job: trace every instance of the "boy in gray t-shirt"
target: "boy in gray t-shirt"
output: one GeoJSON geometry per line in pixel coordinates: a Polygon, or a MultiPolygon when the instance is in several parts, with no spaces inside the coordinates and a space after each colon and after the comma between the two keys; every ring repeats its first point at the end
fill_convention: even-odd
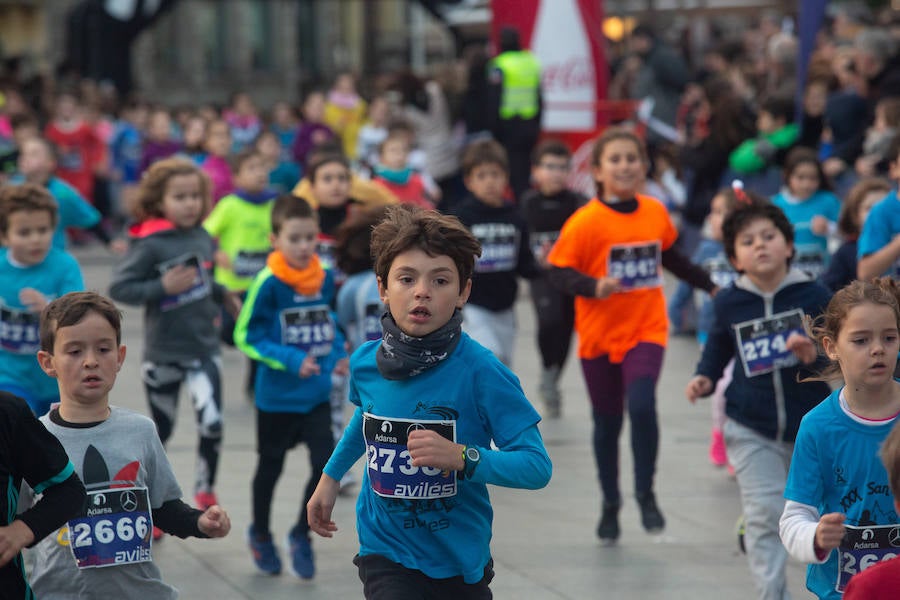
{"type": "Polygon", "coordinates": [[[80,515],[38,545],[31,583],[37,597],[49,599],[130,598],[177,598],[177,591],[163,582],[151,554],[153,525],[178,537],[224,537],[231,529],[226,511],[216,505],[203,512],[181,502],[181,491],[150,418],[108,404],[108,396],[125,356],[118,309],[107,299],[94,293],[76,291],[51,302],[41,314],[39,363],[44,371],[58,380],[61,403],[42,419],[47,429],[59,439],[88,489],[88,502],[80,515]]]}

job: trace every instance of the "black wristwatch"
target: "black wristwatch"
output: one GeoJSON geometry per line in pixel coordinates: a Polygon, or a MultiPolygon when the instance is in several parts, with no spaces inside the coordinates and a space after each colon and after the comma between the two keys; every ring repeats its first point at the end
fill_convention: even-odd
{"type": "Polygon", "coordinates": [[[479,450],[473,446],[466,446],[463,451],[464,467],[462,473],[464,479],[470,479],[479,463],[481,458],[479,450]]]}

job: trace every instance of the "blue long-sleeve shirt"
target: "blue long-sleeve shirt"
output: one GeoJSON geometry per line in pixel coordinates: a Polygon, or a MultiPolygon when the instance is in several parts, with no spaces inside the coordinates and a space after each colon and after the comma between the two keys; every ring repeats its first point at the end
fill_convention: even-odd
{"type": "Polygon", "coordinates": [[[323,284],[318,293],[306,296],[300,294],[274,274],[269,267],[265,267],[256,277],[250,287],[235,327],[234,337],[236,345],[251,358],[260,362],[255,383],[255,401],[258,408],[268,412],[284,412],[307,413],[320,404],[328,401],[331,388],[331,372],[338,360],[345,357],[344,338],[337,326],[336,318],[330,307],[335,293],[333,275],[327,271],[323,284]],[[299,377],[300,366],[309,354],[316,356],[320,369],[320,374],[304,378],[299,377]]]}
{"type": "Polygon", "coordinates": [[[10,261],[7,248],[0,248],[0,325],[0,389],[23,390],[36,399],[46,400],[58,397],[58,386],[56,380],[46,375],[40,367],[35,355],[39,347],[39,315],[30,311],[20,300],[21,290],[32,287],[51,301],[67,293],[85,289],[80,268],[75,258],[63,251],[51,248],[42,263],[28,266],[17,266],[10,261]]]}
{"type": "Polygon", "coordinates": [[[534,490],[547,485],[553,469],[537,427],[540,417],[528,401],[515,375],[494,357],[492,353],[463,333],[458,346],[444,362],[406,380],[387,380],[379,373],[375,357],[381,341],[367,342],[352,355],[350,367],[350,400],[358,408],[324,471],[338,481],[361,455],[367,454],[367,466],[357,505],[357,525],[361,555],[378,554],[434,578],[462,576],[468,584],[480,580],[490,555],[492,512],[486,483],[534,490]],[[422,428],[437,429],[454,442],[480,449],[481,459],[471,477],[461,480],[456,472],[412,466],[406,446],[408,431],[422,428]],[[499,450],[490,449],[492,440],[499,450]]]}

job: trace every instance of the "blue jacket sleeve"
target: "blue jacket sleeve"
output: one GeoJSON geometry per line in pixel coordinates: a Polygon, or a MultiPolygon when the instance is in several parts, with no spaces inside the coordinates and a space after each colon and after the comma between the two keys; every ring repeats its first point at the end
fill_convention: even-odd
{"type": "Polygon", "coordinates": [[[472,475],[471,482],[490,484],[506,487],[526,489],[541,489],[549,483],[552,473],[552,464],[544,446],[538,426],[535,424],[522,431],[503,447],[497,450],[479,448],[481,459],[478,467],[472,475]]]}
{"type": "Polygon", "coordinates": [[[60,295],[75,291],[83,291],[85,288],[83,277],[79,264],[75,258],[67,253],[64,253],[65,261],[60,261],[63,266],[63,277],[60,286],[60,295]]]}
{"type": "Polygon", "coordinates": [[[857,258],[861,259],[880,250],[892,240],[894,232],[891,231],[890,224],[890,220],[887,216],[883,208],[884,200],[874,206],[863,226],[861,234],[858,241],[857,254],[857,258]]]}
{"type": "Polygon", "coordinates": [[[69,188],[57,195],[57,200],[59,211],[59,222],[63,227],[90,228],[100,222],[101,216],[98,210],[90,204],[73,188],[69,188]]]}
{"type": "Polygon", "coordinates": [[[297,348],[282,344],[280,340],[273,339],[272,334],[273,329],[272,325],[278,318],[278,308],[272,284],[276,279],[265,268],[253,281],[235,325],[234,336],[235,345],[252,359],[262,362],[272,369],[298,373],[307,353],[297,348]]]}
{"type": "Polygon", "coordinates": [[[341,288],[338,292],[336,298],[336,316],[338,324],[345,332],[357,321],[355,295],[358,286],[348,281],[341,288]]]}
{"type": "Polygon", "coordinates": [[[708,377],[714,382],[721,378],[724,369],[734,355],[735,350],[730,329],[730,323],[726,317],[727,311],[723,299],[728,297],[726,292],[717,296],[713,302],[714,320],[696,370],[696,374],[708,377]]]}
{"type": "Polygon", "coordinates": [[[342,478],[366,451],[366,445],[363,433],[363,411],[358,406],[324,469],[324,473],[338,481],[342,478]]]}

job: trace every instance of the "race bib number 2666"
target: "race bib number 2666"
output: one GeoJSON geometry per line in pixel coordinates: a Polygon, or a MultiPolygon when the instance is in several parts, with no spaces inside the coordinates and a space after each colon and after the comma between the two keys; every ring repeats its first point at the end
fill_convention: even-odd
{"type": "Polygon", "coordinates": [[[152,520],[147,487],[123,487],[89,491],[87,507],[81,516],[68,521],[69,545],[78,568],[92,568],[151,561],[152,520]]]}

